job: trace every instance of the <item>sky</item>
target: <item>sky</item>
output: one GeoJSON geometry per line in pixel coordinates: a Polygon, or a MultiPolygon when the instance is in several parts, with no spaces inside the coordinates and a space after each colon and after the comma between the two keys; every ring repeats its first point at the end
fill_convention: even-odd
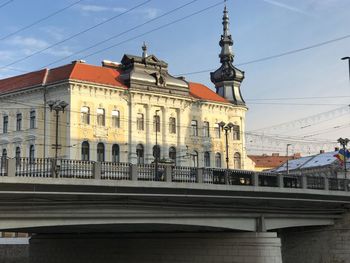
{"type": "MultiPolygon", "coordinates": [[[[230,28],[234,42],[235,65],[246,73],[241,89],[248,108],[246,123],[247,150],[249,154],[278,152],[284,154],[289,143],[289,154],[300,152],[304,155],[314,154],[322,150],[333,150],[339,137],[350,137],[349,107],[350,93],[349,68],[347,62],[340,58],[350,56],[350,0],[228,0],[226,4],[229,12],[230,28]],[[313,46],[305,50],[280,57],[273,56],[313,46]],[[275,58],[258,60],[271,57],[275,58]]],[[[174,1],[154,0],[62,0],[58,1],[36,0],[0,0],[0,79],[46,67],[50,68],[69,63],[73,60],[84,59],[87,63],[99,65],[105,59],[119,62],[124,54],[140,55],[143,41],[147,44],[149,53],[169,63],[169,72],[174,75],[184,75],[188,80],[202,83],[213,89],[209,72],[219,67],[219,41],[222,30],[222,14],[224,3],[219,0],[178,0],[174,1]]]]}

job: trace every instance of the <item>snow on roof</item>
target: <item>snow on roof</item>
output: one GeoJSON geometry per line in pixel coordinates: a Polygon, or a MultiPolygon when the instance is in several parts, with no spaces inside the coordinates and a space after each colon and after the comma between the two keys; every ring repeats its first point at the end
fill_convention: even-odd
{"type": "MultiPolygon", "coordinates": [[[[330,165],[334,163],[334,162],[338,162],[338,158],[334,157],[338,152],[336,151],[332,151],[334,152],[328,152],[315,155],[311,156],[302,157],[298,159],[290,160],[289,159],[288,164],[289,170],[304,169],[316,167],[320,167],[330,165]]],[[[285,163],[276,169],[275,170],[276,172],[280,172],[288,170],[287,169],[287,162],[285,162],[285,163]]]]}

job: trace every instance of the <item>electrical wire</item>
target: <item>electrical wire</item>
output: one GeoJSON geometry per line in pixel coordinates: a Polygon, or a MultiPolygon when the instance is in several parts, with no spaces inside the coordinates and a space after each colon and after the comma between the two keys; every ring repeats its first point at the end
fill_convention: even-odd
{"type": "Polygon", "coordinates": [[[70,40],[102,25],[112,21],[146,4],[152,1],[153,0],[147,0],[117,15],[111,17],[105,20],[85,29],[66,38],[37,51],[26,56],[22,58],[16,60],[10,63],[0,67],[0,69],[2,69],[13,65],[39,54],[54,47],[70,40]]]}
{"type": "MultiPolygon", "coordinates": [[[[0,37],[0,41],[4,40],[12,36],[28,29],[50,18],[76,5],[85,0],[81,0],[74,2],[50,14],[35,21],[17,30],[2,37],[0,37]]],[[[13,69],[11,70],[16,70],[17,72],[17,69],[13,69]]],[[[1,9],[1,5],[0,7],[1,9]]]]}
{"type": "Polygon", "coordinates": [[[109,37],[90,46],[83,49],[77,51],[72,54],[59,59],[52,62],[42,67],[48,67],[52,65],[82,53],[100,45],[117,38],[123,35],[142,27],[159,19],[169,15],[193,3],[199,1],[197,0],[193,0],[189,2],[188,2],[169,11],[145,22],[128,29],[117,34],[109,37]]]}
{"type": "Polygon", "coordinates": [[[12,2],[14,2],[14,0],[10,0],[5,2],[1,4],[0,5],[0,9],[4,7],[12,2]]]}

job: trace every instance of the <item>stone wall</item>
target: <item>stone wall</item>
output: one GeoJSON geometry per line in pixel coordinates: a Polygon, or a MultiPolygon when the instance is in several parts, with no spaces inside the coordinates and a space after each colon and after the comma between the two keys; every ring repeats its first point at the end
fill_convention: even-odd
{"type": "Polygon", "coordinates": [[[145,263],[190,263],[194,263],[198,262],[203,263],[215,262],[226,263],[282,263],[281,256],[280,241],[277,237],[276,233],[236,233],[230,234],[226,233],[198,234],[141,234],[109,235],[54,235],[41,235],[32,238],[30,242],[30,253],[31,263],[74,263],[86,262],[93,263],[108,263],[112,262],[145,263]]]}
{"type": "Polygon", "coordinates": [[[0,238],[0,262],[3,263],[29,263],[29,251],[28,238],[0,238]]]}
{"type": "Polygon", "coordinates": [[[323,227],[318,227],[289,230],[285,230],[281,231],[282,247],[283,263],[296,263],[294,262],[303,263],[350,263],[350,214],[346,214],[342,219],[337,220],[335,226],[323,227]]]}

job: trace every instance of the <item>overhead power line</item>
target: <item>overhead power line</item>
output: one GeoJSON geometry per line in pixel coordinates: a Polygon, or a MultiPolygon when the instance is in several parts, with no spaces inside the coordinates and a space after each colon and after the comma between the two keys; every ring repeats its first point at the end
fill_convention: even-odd
{"type": "Polygon", "coordinates": [[[64,60],[82,53],[91,49],[123,35],[142,27],[150,23],[160,19],[173,13],[193,3],[199,1],[197,0],[193,0],[189,2],[188,2],[169,11],[145,22],[128,29],[117,34],[109,37],[90,46],[77,51],[72,54],[59,59],[52,62],[42,67],[48,67],[64,60]]]}
{"type": "MultiPolygon", "coordinates": [[[[76,5],[85,0],[78,0],[80,1],[73,2],[73,3],[58,10],[46,16],[35,21],[34,22],[19,29],[0,38],[0,41],[4,40],[27,29],[28,29],[46,20],[64,11],[76,5]]],[[[1,9],[1,5],[0,7],[1,9]]]]}
{"type": "Polygon", "coordinates": [[[139,38],[154,32],[172,25],[182,21],[199,14],[216,7],[220,5],[226,1],[221,1],[217,3],[195,12],[173,21],[165,24],[161,26],[155,28],[146,32],[135,36],[115,44],[102,49],[95,52],[89,54],[83,57],[84,59],[100,53],[108,50],[115,47],[128,42],[139,38]]]}
{"type": "Polygon", "coordinates": [[[0,3],[0,8],[2,8],[14,1],[15,0],[10,0],[5,2],[1,4],[0,3]]]}
{"type": "Polygon", "coordinates": [[[70,40],[89,31],[109,22],[110,22],[140,7],[152,1],[153,0],[147,0],[117,15],[110,17],[110,18],[103,21],[76,33],[67,38],[57,42],[47,47],[30,54],[22,58],[16,60],[4,66],[0,67],[0,69],[8,67],[18,63],[32,57],[52,48],[70,40]]]}
{"type": "MultiPolygon", "coordinates": [[[[336,42],[344,40],[350,38],[350,34],[339,37],[307,46],[300,48],[288,51],[273,55],[264,57],[249,61],[237,64],[234,66],[240,66],[258,63],[258,62],[262,62],[282,57],[294,54],[312,49],[326,45],[336,42]]],[[[204,73],[216,70],[217,69],[204,69],[206,70],[201,70],[197,71],[189,72],[178,74],[175,76],[188,75],[192,75],[197,74],[204,73]]]]}

